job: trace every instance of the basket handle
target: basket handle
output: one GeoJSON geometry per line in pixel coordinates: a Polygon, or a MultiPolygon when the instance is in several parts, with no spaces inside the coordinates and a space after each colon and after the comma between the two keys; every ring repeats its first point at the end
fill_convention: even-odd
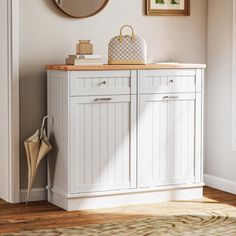
{"type": "Polygon", "coordinates": [[[135,35],[133,27],[130,25],[123,25],[120,30],[120,34],[119,38],[120,42],[122,42],[124,37],[123,32],[124,28],[128,28],[127,27],[131,29],[132,33],[131,36],[131,40],[135,40],[135,35]]]}

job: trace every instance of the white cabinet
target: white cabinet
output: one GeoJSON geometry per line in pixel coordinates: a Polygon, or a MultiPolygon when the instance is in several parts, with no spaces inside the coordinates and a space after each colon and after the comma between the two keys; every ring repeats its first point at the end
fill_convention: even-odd
{"type": "Polygon", "coordinates": [[[152,68],[145,66],[132,66],[112,67],[102,66],[97,69],[87,70],[74,67],[52,69],[48,70],[48,114],[51,118],[48,123],[48,134],[51,138],[54,149],[50,155],[48,165],[48,200],[53,203],[67,210],[76,210],[118,206],[123,205],[198,198],[202,196],[203,144],[203,82],[204,66],[183,65],[179,68],[152,68]]]}

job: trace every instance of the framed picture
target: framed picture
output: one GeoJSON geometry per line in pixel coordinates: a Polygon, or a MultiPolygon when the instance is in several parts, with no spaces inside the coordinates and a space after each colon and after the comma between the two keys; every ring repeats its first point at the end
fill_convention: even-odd
{"type": "Polygon", "coordinates": [[[147,15],[164,16],[189,16],[190,14],[190,0],[146,0],[146,13],[147,15]]]}

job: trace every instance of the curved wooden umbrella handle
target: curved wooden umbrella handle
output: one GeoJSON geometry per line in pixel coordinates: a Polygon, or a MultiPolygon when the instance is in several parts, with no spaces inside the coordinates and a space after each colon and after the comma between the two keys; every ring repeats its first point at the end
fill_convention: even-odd
{"type": "Polygon", "coordinates": [[[45,126],[46,119],[50,118],[48,117],[50,116],[45,116],[43,119],[42,125],[41,128],[44,128],[45,126]]]}

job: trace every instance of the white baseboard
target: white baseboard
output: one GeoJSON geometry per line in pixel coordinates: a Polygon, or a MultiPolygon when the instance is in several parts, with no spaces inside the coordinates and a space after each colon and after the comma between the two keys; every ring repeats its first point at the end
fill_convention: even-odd
{"type": "Polygon", "coordinates": [[[226,179],[221,178],[210,175],[204,175],[204,182],[206,185],[207,186],[217,189],[234,194],[236,194],[236,182],[231,181],[226,179]]]}
{"type": "Polygon", "coordinates": [[[71,198],[67,197],[52,191],[49,191],[49,202],[62,208],[69,211],[82,210],[86,210],[106,208],[111,208],[125,206],[129,205],[148,204],[168,201],[189,200],[201,199],[203,196],[203,188],[201,185],[191,186],[193,187],[184,188],[180,188],[176,187],[176,189],[165,189],[153,191],[147,191],[149,190],[138,192],[127,192],[118,194],[108,195],[94,196],[71,198]]]}
{"type": "MultiPolygon", "coordinates": [[[[33,188],[30,197],[30,201],[42,201],[47,200],[47,192],[46,188],[33,188]]],[[[20,192],[20,202],[26,202],[27,198],[27,189],[22,189],[20,192]]]]}

